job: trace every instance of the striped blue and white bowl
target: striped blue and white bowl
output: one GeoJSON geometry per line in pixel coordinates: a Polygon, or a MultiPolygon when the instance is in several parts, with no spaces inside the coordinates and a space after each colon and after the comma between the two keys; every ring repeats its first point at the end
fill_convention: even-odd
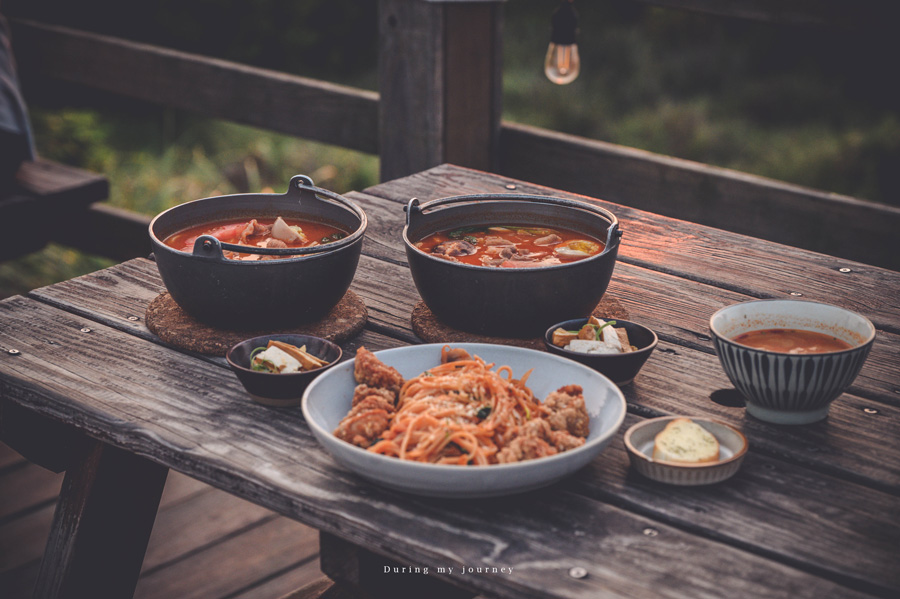
{"type": "Polygon", "coordinates": [[[710,324],[715,350],[728,377],[745,398],[748,413],[761,420],[778,424],[807,424],[823,419],[827,416],[830,405],[854,381],[867,357],[875,339],[875,327],[867,318],[854,312],[831,305],[806,301],[776,299],[749,301],[726,307],[711,315],[710,324]],[[815,331],[834,336],[850,344],[850,349],[832,352],[809,354],[792,354],[756,349],[733,342],[733,338],[745,332],[774,328],[785,328],[815,331]]]}

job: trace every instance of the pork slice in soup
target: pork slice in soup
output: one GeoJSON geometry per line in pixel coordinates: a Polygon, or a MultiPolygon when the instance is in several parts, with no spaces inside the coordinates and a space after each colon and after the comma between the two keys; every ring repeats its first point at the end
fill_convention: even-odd
{"type": "Polygon", "coordinates": [[[555,265],[580,260],[601,253],[605,247],[602,241],[574,230],[554,227],[536,227],[532,225],[466,226],[465,227],[437,232],[415,243],[417,248],[434,256],[471,265],[507,268],[523,268],[555,265]]]}
{"type": "MultiPolygon", "coordinates": [[[[196,239],[202,235],[210,235],[225,243],[264,248],[291,248],[310,247],[336,241],[345,237],[347,233],[337,227],[321,223],[292,218],[255,218],[214,222],[200,225],[180,231],[166,238],[163,243],[177,250],[188,252],[192,252],[196,239]]],[[[292,257],[286,256],[265,255],[231,251],[223,251],[226,258],[238,260],[266,260],[292,257]]]]}

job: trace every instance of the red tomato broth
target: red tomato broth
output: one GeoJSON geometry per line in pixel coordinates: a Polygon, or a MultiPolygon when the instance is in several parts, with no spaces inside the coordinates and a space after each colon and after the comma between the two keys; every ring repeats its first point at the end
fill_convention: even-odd
{"type": "MultiPolygon", "coordinates": [[[[260,247],[273,237],[270,231],[260,234],[249,234],[242,243],[241,239],[243,231],[252,220],[256,220],[258,224],[270,229],[278,217],[274,218],[236,219],[206,223],[185,229],[169,236],[163,241],[165,245],[184,252],[192,252],[196,239],[202,235],[210,235],[226,243],[260,247]]],[[[307,239],[305,242],[298,241],[284,242],[288,248],[308,247],[332,242],[344,237],[349,233],[339,228],[328,224],[288,217],[282,217],[288,226],[300,228],[307,239]]],[[[234,259],[245,259],[249,256],[263,257],[258,254],[250,254],[226,251],[224,256],[234,259]]],[[[292,256],[278,256],[268,255],[266,259],[287,258],[292,256]]]]}
{"type": "Polygon", "coordinates": [[[421,251],[438,257],[471,265],[507,268],[524,268],[557,265],[576,261],[602,253],[606,245],[601,240],[574,230],[556,227],[544,227],[532,225],[505,225],[472,226],[442,231],[427,236],[414,244],[421,251]],[[459,245],[462,240],[471,246],[459,245]]]}
{"type": "Polygon", "coordinates": [[[732,341],[752,348],[781,353],[798,354],[824,353],[851,349],[853,345],[826,333],[798,329],[780,328],[772,328],[768,329],[759,329],[740,334],[732,338],[732,341]]]}

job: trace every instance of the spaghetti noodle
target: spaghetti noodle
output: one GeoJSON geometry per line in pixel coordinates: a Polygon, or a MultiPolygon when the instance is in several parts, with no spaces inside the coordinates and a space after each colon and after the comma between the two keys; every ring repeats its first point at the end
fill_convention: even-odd
{"type": "MultiPolygon", "coordinates": [[[[398,392],[395,406],[387,398],[392,396],[371,386],[372,380],[385,379],[382,369],[380,377],[357,371],[356,376],[359,385],[354,395],[354,406],[335,431],[337,436],[379,454],[415,461],[440,464],[481,465],[517,461],[551,455],[583,444],[588,432],[588,419],[580,386],[570,385],[550,394],[543,405],[526,385],[530,371],[517,381],[508,365],[497,368],[478,357],[445,346],[442,351],[441,364],[403,383],[398,392]]],[[[362,347],[356,361],[372,368],[388,369],[362,347]]]]}

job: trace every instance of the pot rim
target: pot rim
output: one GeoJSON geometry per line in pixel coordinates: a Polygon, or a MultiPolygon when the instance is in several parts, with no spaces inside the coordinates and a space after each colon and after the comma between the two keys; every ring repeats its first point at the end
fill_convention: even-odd
{"type": "MultiPolygon", "coordinates": [[[[226,250],[252,254],[283,256],[287,258],[300,258],[332,252],[351,245],[363,237],[367,228],[367,216],[360,206],[348,198],[329,190],[314,186],[311,178],[304,175],[295,175],[290,181],[287,191],[282,194],[253,193],[233,194],[196,199],[173,206],[156,215],[151,221],[148,228],[151,239],[157,250],[162,249],[185,255],[198,255],[198,246],[208,252],[218,249],[220,256],[222,250],[226,250]],[[324,201],[318,196],[323,196],[349,210],[360,220],[359,226],[351,233],[339,240],[318,246],[295,248],[257,248],[221,242],[210,235],[200,235],[195,243],[193,252],[178,250],[165,244],[155,233],[155,225],[161,218],[190,204],[215,200],[255,197],[289,198],[304,192],[310,192],[317,200],[324,201]]],[[[230,263],[245,263],[240,260],[228,260],[222,257],[230,263]]]]}
{"type": "Polygon", "coordinates": [[[509,273],[505,276],[521,276],[522,272],[537,272],[578,267],[598,260],[611,253],[617,252],[622,232],[615,214],[602,207],[576,200],[531,194],[473,194],[440,198],[421,203],[418,198],[412,198],[404,208],[406,215],[406,222],[402,232],[402,238],[407,249],[412,249],[422,256],[436,263],[452,265],[454,267],[472,270],[509,273]],[[590,257],[561,264],[538,266],[515,269],[505,269],[492,266],[474,265],[458,262],[454,262],[439,258],[421,250],[412,243],[408,235],[413,212],[425,215],[426,210],[432,213],[436,210],[448,209],[453,205],[472,205],[489,200],[496,200],[500,202],[513,202],[518,201],[528,204],[546,204],[591,212],[609,222],[607,237],[603,251],[590,257]]]}

